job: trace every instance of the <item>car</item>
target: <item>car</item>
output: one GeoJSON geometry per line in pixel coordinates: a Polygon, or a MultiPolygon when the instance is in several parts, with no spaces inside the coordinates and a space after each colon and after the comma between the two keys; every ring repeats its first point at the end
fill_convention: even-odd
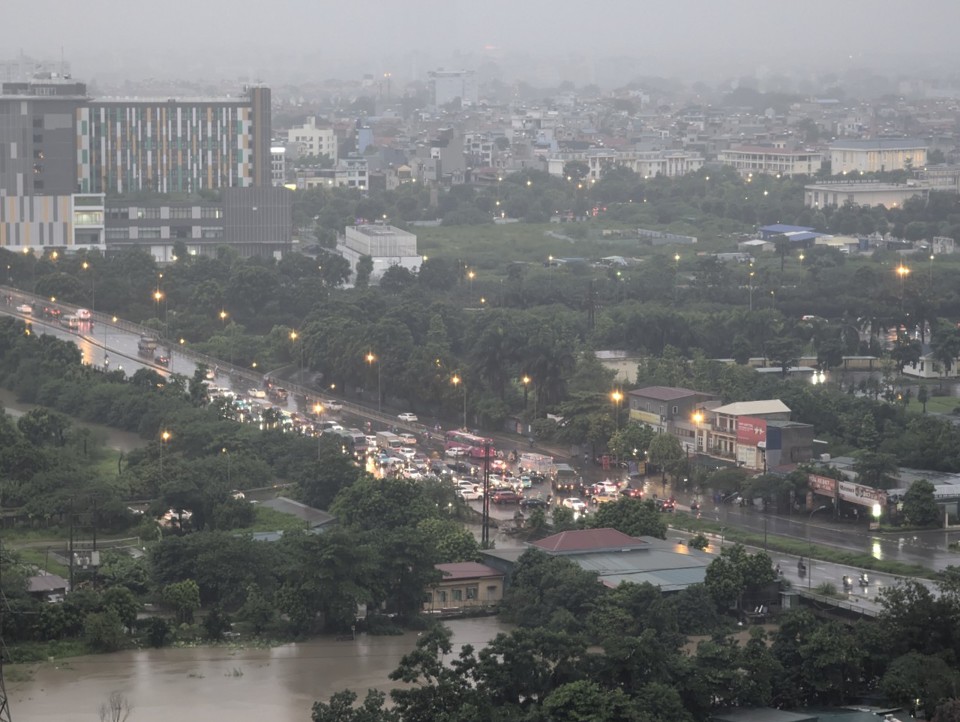
{"type": "Polygon", "coordinates": [[[520,507],[526,509],[545,509],[549,508],[549,504],[543,498],[536,497],[526,498],[520,500],[520,507]]]}
{"type": "Polygon", "coordinates": [[[247,395],[252,398],[257,399],[266,399],[267,395],[265,390],[256,388],[252,388],[248,390],[247,395]]]}
{"type": "Polygon", "coordinates": [[[572,510],[576,513],[584,513],[587,509],[587,503],[583,500],[577,497],[568,497],[562,500],[562,506],[572,510]]]}
{"type": "Polygon", "coordinates": [[[465,501],[475,501],[484,499],[482,490],[464,488],[466,487],[462,487],[457,490],[457,495],[465,501]]]}
{"type": "Polygon", "coordinates": [[[506,504],[519,503],[521,500],[521,496],[511,489],[502,489],[493,493],[491,497],[491,501],[496,504],[506,504]]]}
{"type": "Polygon", "coordinates": [[[525,489],[532,488],[532,478],[528,475],[520,475],[519,480],[520,486],[525,489]]]}
{"type": "Polygon", "coordinates": [[[469,452],[469,449],[464,447],[451,447],[445,450],[445,456],[456,459],[468,456],[469,452]]]}
{"type": "Polygon", "coordinates": [[[674,512],[676,507],[676,502],[672,499],[656,499],[655,503],[657,510],[663,512],[674,512]]]}
{"type": "Polygon", "coordinates": [[[638,499],[643,499],[643,490],[639,488],[627,487],[620,491],[621,496],[638,499]]]}
{"type": "Polygon", "coordinates": [[[402,421],[412,423],[418,421],[418,416],[410,412],[403,412],[405,413],[398,414],[397,418],[402,421]]]}
{"type": "Polygon", "coordinates": [[[411,447],[400,447],[399,449],[395,450],[408,461],[412,461],[416,455],[416,450],[411,447]]]}
{"type": "Polygon", "coordinates": [[[617,495],[605,492],[594,495],[593,502],[598,506],[605,503],[616,502],[618,499],[617,495]]]}
{"type": "Polygon", "coordinates": [[[329,411],[336,412],[342,411],[343,406],[340,402],[333,400],[326,400],[328,401],[322,402],[324,407],[329,411]]]}
{"type": "Polygon", "coordinates": [[[17,311],[24,314],[32,314],[33,308],[28,304],[21,304],[16,307],[17,311]]]}
{"type": "Polygon", "coordinates": [[[161,354],[154,357],[154,362],[157,364],[168,368],[170,362],[170,358],[166,355],[161,354]]]}
{"type": "Polygon", "coordinates": [[[404,445],[411,446],[417,445],[417,437],[410,433],[400,433],[398,435],[404,445]]]}

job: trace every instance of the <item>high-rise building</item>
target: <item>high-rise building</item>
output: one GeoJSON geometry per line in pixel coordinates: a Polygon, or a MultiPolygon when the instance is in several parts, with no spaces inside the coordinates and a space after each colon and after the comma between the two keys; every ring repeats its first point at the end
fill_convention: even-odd
{"type": "Polygon", "coordinates": [[[81,189],[85,192],[123,193],[149,191],[164,193],[189,193],[207,189],[271,185],[270,126],[270,91],[266,88],[249,88],[244,98],[169,99],[165,100],[126,99],[95,100],[78,109],[78,161],[81,189]]]}
{"type": "MultiPolygon", "coordinates": [[[[245,89],[242,97],[189,99],[90,99],[83,83],[48,73],[28,81],[3,83],[0,95],[0,247],[42,251],[49,247],[107,247],[122,231],[116,227],[105,233],[104,218],[125,194],[144,193],[193,195],[206,190],[236,190],[230,204],[235,217],[242,214],[243,199],[248,199],[250,207],[266,207],[265,199],[241,192],[272,187],[271,124],[271,97],[269,88],[256,86],[245,89]]],[[[249,250],[283,247],[289,240],[289,221],[273,232],[242,239],[249,250]]],[[[155,235],[166,246],[181,236],[155,235]]],[[[190,229],[188,238],[196,238],[205,231],[199,226],[190,229]]],[[[135,229],[122,240],[140,240],[135,229]]],[[[261,212],[255,216],[262,221],[267,215],[261,212]]],[[[283,202],[268,204],[282,209],[283,202]]],[[[232,242],[228,232],[222,242],[232,242]]]]}
{"type": "Polygon", "coordinates": [[[438,70],[429,73],[429,78],[433,87],[434,103],[435,107],[442,107],[458,100],[462,106],[469,106],[476,105],[478,101],[478,83],[475,71],[461,70],[450,71],[444,70],[438,70]]]}

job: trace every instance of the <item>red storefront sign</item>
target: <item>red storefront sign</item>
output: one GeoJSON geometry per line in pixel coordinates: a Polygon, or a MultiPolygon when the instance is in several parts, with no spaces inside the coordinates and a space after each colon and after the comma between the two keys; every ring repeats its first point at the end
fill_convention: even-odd
{"type": "Polygon", "coordinates": [[[832,497],[835,497],[837,492],[837,480],[824,476],[813,474],[808,474],[808,486],[812,492],[832,497]]]}
{"type": "Polygon", "coordinates": [[[753,417],[742,416],[737,419],[737,444],[755,446],[766,441],[766,437],[767,423],[765,419],[753,417]]]}

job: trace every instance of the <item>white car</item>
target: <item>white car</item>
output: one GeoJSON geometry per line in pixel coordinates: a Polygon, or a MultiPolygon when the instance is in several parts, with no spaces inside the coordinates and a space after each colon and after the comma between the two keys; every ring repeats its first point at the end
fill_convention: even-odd
{"type": "Polygon", "coordinates": [[[563,499],[562,506],[570,509],[577,513],[584,513],[587,509],[587,505],[585,501],[577,497],[570,497],[563,499]]]}
{"type": "Polygon", "coordinates": [[[396,451],[407,460],[413,460],[416,455],[416,450],[411,447],[401,447],[396,451]]]}
{"type": "Polygon", "coordinates": [[[337,401],[333,400],[326,400],[328,401],[322,402],[324,407],[329,411],[337,412],[342,411],[343,407],[341,403],[337,401]]]}
{"type": "Polygon", "coordinates": [[[409,422],[418,422],[418,417],[414,414],[410,412],[405,412],[400,414],[399,414],[397,418],[402,421],[409,422]]]}
{"type": "Polygon", "coordinates": [[[249,397],[256,399],[266,399],[267,395],[265,390],[254,388],[250,388],[247,393],[249,397]]]}
{"type": "Polygon", "coordinates": [[[32,314],[32,310],[33,310],[31,306],[27,304],[21,304],[16,307],[17,311],[23,314],[32,314]]]}
{"type": "Polygon", "coordinates": [[[417,440],[416,436],[410,433],[401,433],[397,435],[405,445],[410,446],[417,446],[417,440]]]}
{"type": "Polygon", "coordinates": [[[462,487],[456,493],[465,501],[475,501],[484,499],[482,490],[476,489],[470,489],[462,487]]]}

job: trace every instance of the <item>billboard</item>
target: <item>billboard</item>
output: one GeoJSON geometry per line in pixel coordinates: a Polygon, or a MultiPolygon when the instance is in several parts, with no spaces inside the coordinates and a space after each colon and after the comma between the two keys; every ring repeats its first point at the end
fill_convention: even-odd
{"type": "Polygon", "coordinates": [[[811,491],[820,494],[832,497],[836,497],[837,485],[837,480],[827,477],[815,474],[808,474],[808,485],[811,491]]]}
{"type": "Polygon", "coordinates": [[[864,506],[871,507],[875,504],[885,505],[887,502],[887,491],[843,481],[839,483],[839,496],[845,501],[864,506]]]}
{"type": "Polygon", "coordinates": [[[743,416],[738,418],[737,423],[737,444],[756,446],[760,444],[765,444],[766,440],[767,423],[765,419],[754,417],[743,416]]]}

